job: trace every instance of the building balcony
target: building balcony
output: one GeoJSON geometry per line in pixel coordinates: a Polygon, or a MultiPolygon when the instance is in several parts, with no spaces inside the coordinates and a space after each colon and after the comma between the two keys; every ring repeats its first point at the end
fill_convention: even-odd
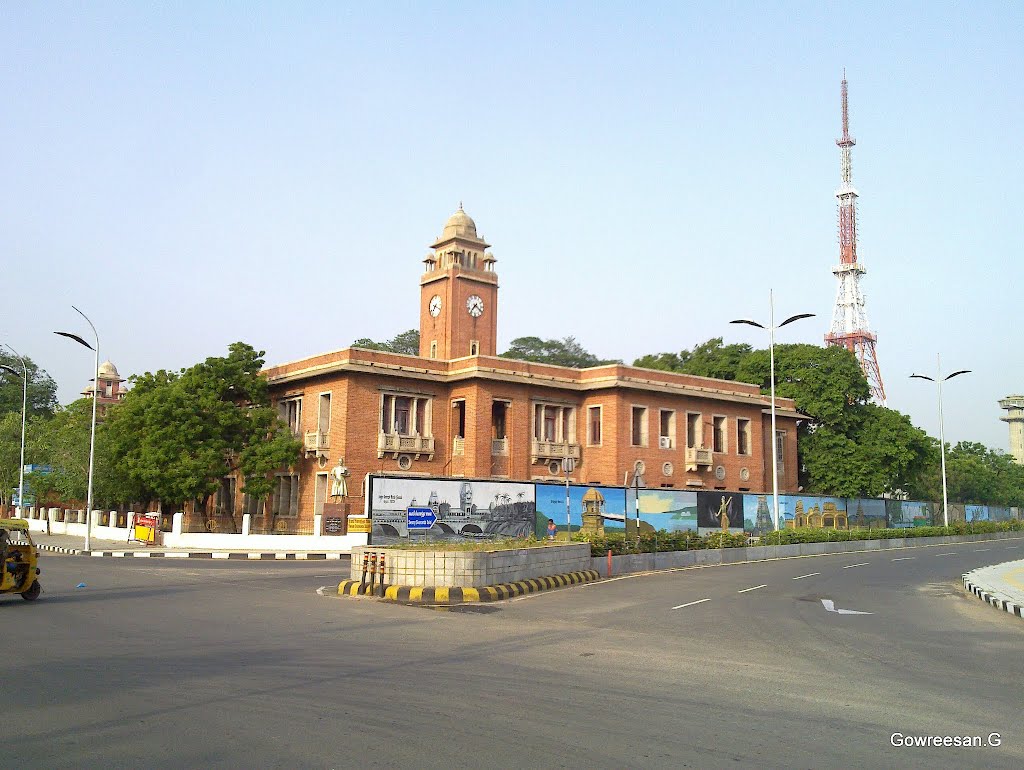
{"type": "Polygon", "coordinates": [[[304,448],[307,456],[326,456],[330,448],[330,436],[329,432],[313,431],[304,433],[304,448]]]}
{"type": "Polygon", "coordinates": [[[709,449],[693,447],[686,448],[686,471],[696,471],[701,467],[711,467],[713,463],[712,451],[709,449]]]}
{"type": "Polygon", "coordinates": [[[581,457],[581,445],[576,443],[562,442],[538,441],[535,440],[531,442],[531,462],[551,460],[559,460],[566,457],[572,458],[578,461],[581,457]]]}
{"type": "Polygon", "coordinates": [[[420,459],[422,455],[427,455],[426,459],[431,460],[434,454],[434,438],[426,436],[392,434],[380,432],[378,436],[378,459],[390,454],[395,459],[401,454],[413,454],[415,459],[420,459]]]}
{"type": "Polygon", "coordinates": [[[492,439],[491,452],[492,456],[502,456],[508,454],[508,438],[499,438],[497,439],[492,439]]]}

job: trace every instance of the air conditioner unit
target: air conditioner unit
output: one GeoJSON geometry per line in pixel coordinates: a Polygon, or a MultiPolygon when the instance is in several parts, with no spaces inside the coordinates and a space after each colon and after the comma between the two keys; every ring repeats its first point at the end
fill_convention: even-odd
{"type": "Polygon", "coordinates": [[[661,436],[659,439],[659,448],[664,449],[672,449],[672,441],[671,437],[665,436],[661,436]]]}

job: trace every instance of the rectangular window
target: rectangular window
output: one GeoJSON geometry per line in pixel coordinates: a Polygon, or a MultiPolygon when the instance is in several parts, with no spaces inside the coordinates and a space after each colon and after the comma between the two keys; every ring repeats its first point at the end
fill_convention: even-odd
{"type": "Polygon", "coordinates": [[[429,398],[384,393],[382,397],[381,406],[380,430],[384,433],[406,436],[417,435],[429,435],[430,417],[429,419],[430,402],[429,398]]]}
{"type": "Polygon", "coordinates": [[[737,418],[737,454],[742,455],[747,455],[751,454],[750,447],[750,419],[737,418]]]}
{"type": "Polygon", "coordinates": [[[243,504],[242,513],[252,516],[259,516],[263,514],[265,509],[265,501],[257,498],[249,494],[243,494],[243,504]]]}
{"type": "Polygon", "coordinates": [[[632,415],[632,446],[647,446],[648,431],[647,426],[647,408],[640,406],[633,406],[631,411],[632,415]]]}
{"type": "Polygon", "coordinates": [[[505,439],[507,436],[507,413],[510,405],[509,402],[496,400],[492,402],[492,439],[505,439]]]}
{"type": "Polygon", "coordinates": [[[453,412],[453,427],[454,435],[459,438],[465,438],[466,426],[466,404],[465,400],[458,400],[452,402],[453,412]]]}
{"type": "Polygon", "coordinates": [[[675,446],[675,410],[659,410],[659,448],[670,449],[675,446]]]}
{"type": "Polygon", "coordinates": [[[319,395],[318,406],[318,431],[323,434],[330,433],[331,413],[331,393],[323,393],[319,395]]]}
{"type": "Polygon", "coordinates": [[[236,481],[235,477],[223,477],[221,481],[220,485],[215,496],[214,505],[215,513],[219,514],[230,515],[234,513],[236,486],[236,481]]]}
{"type": "Polygon", "coordinates": [[[785,431],[777,431],[775,436],[776,440],[776,452],[777,464],[779,472],[784,471],[785,445],[785,441],[786,435],[785,431]]]}
{"type": "Polygon", "coordinates": [[[281,400],[278,404],[278,409],[280,417],[288,426],[290,430],[294,435],[298,435],[301,430],[301,411],[302,401],[301,397],[287,399],[281,400]]]}
{"type": "Polygon", "coordinates": [[[551,404],[535,403],[534,411],[533,437],[535,441],[554,443],[575,443],[575,407],[551,404]]]}
{"type": "Polygon", "coordinates": [[[299,478],[297,474],[281,474],[276,477],[277,485],[271,501],[271,513],[278,516],[296,517],[298,513],[299,478]]]}
{"type": "Polygon", "coordinates": [[[328,473],[317,473],[315,482],[314,505],[314,515],[323,515],[323,506],[327,499],[328,485],[328,473]]]}
{"type": "Polygon", "coordinates": [[[686,439],[688,448],[700,448],[702,445],[702,434],[701,413],[687,413],[687,434],[686,439]]]}
{"type": "Polygon", "coordinates": [[[727,418],[723,416],[713,416],[713,451],[717,453],[727,453],[726,428],[727,418]]]}
{"type": "Polygon", "coordinates": [[[602,406],[593,406],[588,408],[588,445],[593,446],[600,446],[602,443],[602,406]]]}

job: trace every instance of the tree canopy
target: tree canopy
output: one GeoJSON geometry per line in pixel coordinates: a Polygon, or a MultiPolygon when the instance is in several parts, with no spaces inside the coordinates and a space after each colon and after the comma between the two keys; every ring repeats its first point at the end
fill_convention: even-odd
{"type": "Polygon", "coordinates": [[[263,499],[274,489],[269,473],[296,461],[302,446],[270,406],[267,380],[260,376],[264,354],[241,342],[230,345],[228,357],[213,357],[177,373],[162,370],[132,378],[133,386],[123,401],[109,409],[104,425],[104,439],[108,441],[118,476],[144,497],[174,504],[206,497],[216,491],[224,475],[238,469],[244,476],[244,492],[263,499]]]}
{"type": "Polygon", "coordinates": [[[586,350],[571,336],[560,339],[543,339],[531,336],[517,338],[512,341],[510,347],[501,357],[575,368],[584,368],[622,362],[615,359],[600,359],[595,355],[586,350]]]}
{"type": "Polygon", "coordinates": [[[378,350],[409,355],[419,355],[420,339],[420,332],[415,329],[411,329],[397,335],[392,339],[385,342],[377,342],[368,338],[359,338],[352,343],[352,347],[356,347],[373,350],[378,350]]]}
{"type": "MultiPolygon", "coordinates": [[[[27,402],[27,413],[29,417],[42,415],[49,416],[53,414],[58,405],[56,394],[56,383],[46,371],[41,369],[30,359],[26,357],[25,362],[28,375],[27,402]]],[[[21,359],[0,350],[0,364],[15,370],[16,374],[0,368],[0,417],[12,411],[21,416],[24,386],[23,369],[21,359]]]]}

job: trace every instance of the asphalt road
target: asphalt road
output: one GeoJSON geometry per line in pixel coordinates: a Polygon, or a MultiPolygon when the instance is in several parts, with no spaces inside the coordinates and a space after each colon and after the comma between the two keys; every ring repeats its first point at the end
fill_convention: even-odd
{"type": "Polygon", "coordinates": [[[335,586],[347,570],[346,562],[241,562],[43,557],[44,594],[35,604],[0,595],[4,644],[1,767],[54,768],[631,767],[1024,767],[1024,731],[1020,719],[1023,621],[989,607],[958,589],[959,574],[976,567],[1023,557],[1024,539],[774,561],[632,577],[536,595],[501,604],[444,611],[317,595],[318,586],[335,586]],[[973,748],[893,747],[891,735],[986,736],[999,732],[1002,745],[973,748]]]}

